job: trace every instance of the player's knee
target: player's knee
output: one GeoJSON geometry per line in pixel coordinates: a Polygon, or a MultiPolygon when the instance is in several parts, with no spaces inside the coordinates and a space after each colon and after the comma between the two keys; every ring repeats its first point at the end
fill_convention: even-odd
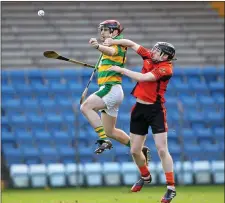
{"type": "Polygon", "coordinates": [[[80,107],[81,112],[84,114],[86,113],[89,108],[88,106],[88,102],[84,102],[80,107]]]}
{"type": "Polygon", "coordinates": [[[162,158],[166,157],[166,155],[168,151],[166,148],[162,147],[158,147],[157,149],[158,151],[159,157],[162,158]]]}
{"type": "Polygon", "coordinates": [[[130,152],[132,156],[137,156],[141,154],[141,150],[139,148],[135,147],[131,147],[130,152]]]}

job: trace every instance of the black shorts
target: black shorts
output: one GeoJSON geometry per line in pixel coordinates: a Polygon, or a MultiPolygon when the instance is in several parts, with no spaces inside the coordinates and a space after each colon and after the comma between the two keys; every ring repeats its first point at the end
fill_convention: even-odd
{"type": "Polygon", "coordinates": [[[148,134],[148,130],[149,126],[151,126],[153,135],[154,134],[166,132],[167,132],[168,128],[166,120],[166,110],[163,104],[156,103],[147,105],[136,102],[135,106],[133,108],[131,113],[130,128],[130,132],[134,134],[143,135],[144,135],[148,134]]]}

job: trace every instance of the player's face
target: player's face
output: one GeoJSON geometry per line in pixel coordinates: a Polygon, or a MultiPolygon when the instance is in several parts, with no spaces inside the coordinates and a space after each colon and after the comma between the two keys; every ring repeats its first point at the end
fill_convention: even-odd
{"type": "Polygon", "coordinates": [[[161,50],[155,47],[152,49],[152,60],[155,61],[166,61],[168,57],[168,55],[162,53],[161,50]]]}
{"type": "Polygon", "coordinates": [[[100,38],[103,42],[104,41],[106,40],[104,39],[111,38],[111,36],[109,28],[101,27],[100,30],[100,38]]]}

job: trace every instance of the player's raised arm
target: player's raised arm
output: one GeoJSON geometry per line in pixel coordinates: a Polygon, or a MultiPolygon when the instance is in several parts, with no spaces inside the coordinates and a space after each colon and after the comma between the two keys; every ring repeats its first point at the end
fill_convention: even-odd
{"type": "Polygon", "coordinates": [[[129,77],[137,81],[156,81],[157,79],[157,78],[154,73],[150,72],[146,73],[145,74],[129,70],[125,68],[121,68],[117,66],[113,66],[108,70],[113,71],[115,71],[125,75],[128,77],[129,77]]]}
{"type": "Polygon", "coordinates": [[[91,38],[89,41],[89,42],[92,46],[93,47],[97,49],[104,54],[109,56],[113,56],[117,53],[116,52],[115,48],[111,47],[109,47],[99,44],[96,38],[91,38]]]}
{"type": "Polygon", "coordinates": [[[104,43],[102,44],[105,46],[120,45],[126,47],[132,48],[135,52],[136,51],[139,49],[140,45],[128,39],[106,39],[104,43]]]}

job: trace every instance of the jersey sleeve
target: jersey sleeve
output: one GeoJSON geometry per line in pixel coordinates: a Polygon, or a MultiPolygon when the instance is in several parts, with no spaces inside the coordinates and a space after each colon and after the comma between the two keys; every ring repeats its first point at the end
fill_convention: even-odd
{"type": "Polygon", "coordinates": [[[170,78],[171,77],[173,73],[172,72],[172,68],[169,66],[161,66],[163,67],[158,67],[153,69],[151,72],[155,77],[156,79],[157,80],[165,78],[166,80],[166,78],[170,78]]]}
{"type": "Polygon", "coordinates": [[[151,58],[151,51],[150,50],[145,48],[142,46],[140,46],[137,51],[137,53],[144,59],[142,60],[149,59],[151,58]]]}

